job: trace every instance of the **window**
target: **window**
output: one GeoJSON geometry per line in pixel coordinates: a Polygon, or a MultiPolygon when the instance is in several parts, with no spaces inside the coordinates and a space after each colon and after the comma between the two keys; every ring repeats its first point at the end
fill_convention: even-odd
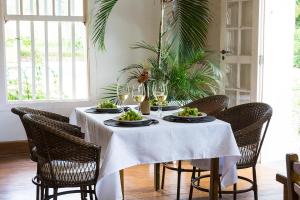
{"type": "Polygon", "coordinates": [[[84,0],[3,0],[4,4],[4,18],[6,22],[4,26],[5,41],[7,97],[8,101],[29,100],[76,100],[87,99],[88,96],[86,46],[86,28],[84,25],[84,0]]]}

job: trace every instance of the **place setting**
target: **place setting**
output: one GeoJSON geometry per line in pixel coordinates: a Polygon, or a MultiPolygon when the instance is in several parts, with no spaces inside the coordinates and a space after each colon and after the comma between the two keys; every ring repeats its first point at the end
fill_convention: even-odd
{"type": "Polygon", "coordinates": [[[167,116],[163,117],[163,118],[165,121],[181,123],[202,123],[211,122],[215,120],[216,120],[216,118],[211,116],[208,116],[206,113],[202,112],[198,112],[200,111],[196,108],[185,107],[179,111],[167,116]]]}
{"type": "Polygon", "coordinates": [[[123,107],[124,103],[128,98],[130,93],[129,91],[130,91],[128,84],[123,84],[125,85],[118,85],[117,90],[117,95],[118,99],[121,104],[120,106],[121,114],[121,115],[112,118],[104,121],[104,124],[108,126],[119,127],[138,127],[154,125],[159,123],[159,121],[143,115],[141,111],[141,104],[145,99],[147,97],[144,85],[140,84],[132,86],[131,92],[131,96],[134,102],[138,103],[139,105],[138,107],[134,106],[135,107],[123,107]]]}

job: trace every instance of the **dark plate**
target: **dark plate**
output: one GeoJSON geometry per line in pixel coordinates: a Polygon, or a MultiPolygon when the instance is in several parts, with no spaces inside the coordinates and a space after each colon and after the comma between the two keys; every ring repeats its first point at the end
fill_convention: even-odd
{"type": "Polygon", "coordinates": [[[207,116],[202,118],[180,118],[170,115],[168,116],[166,116],[162,118],[166,121],[180,123],[202,123],[211,122],[215,120],[216,120],[216,118],[211,116],[207,116]]]}
{"type": "Polygon", "coordinates": [[[122,111],[122,109],[121,108],[109,109],[103,109],[95,108],[91,108],[86,110],[85,111],[85,112],[90,113],[98,114],[109,113],[121,113],[122,111]]]}
{"type": "MultiPolygon", "coordinates": [[[[177,106],[162,106],[162,111],[168,111],[177,110],[181,107],[177,106]]],[[[153,111],[157,111],[159,107],[160,106],[151,106],[151,110],[153,111]]]]}
{"type": "Polygon", "coordinates": [[[154,124],[158,124],[159,122],[157,120],[151,119],[145,121],[141,121],[134,123],[125,123],[112,119],[104,121],[104,124],[108,126],[119,127],[138,127],[149,126],[154,124]]]}

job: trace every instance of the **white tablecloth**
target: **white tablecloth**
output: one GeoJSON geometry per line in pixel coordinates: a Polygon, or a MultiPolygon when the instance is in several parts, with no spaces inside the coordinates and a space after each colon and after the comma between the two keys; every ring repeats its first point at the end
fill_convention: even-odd
{"type": "MultiPolygon", "coordinates": [[[[86,133],[86,140],[99,145],[103,148],[101,152],[102,165],[100,169],[99,179],[96,187],[98,199],[105,200],[117,200],[122,199],[119,170],[141,164],[159,163],[180,160],[185,160],[206,159],[218,157],[220,158],[222,178],[221,182],[223,187],[234,184],[237,179],[236,163],[241,156],[233,135],[230,124],[217,120],[207,123],[198,123],[194,124],[176,123],[168,122],[158,118],[156,111],[149,116],[159,120],[159,124],[146,127],[125,128],[104,126],[103,122],[118,115],[116,114],[91,114],[84,112],[87,108],[76,108],[70,118],[72,123],[81,127],[83,132],[86,133]]],[[[165,116],[169,112],[164,112],[165,116]]],[[[194,161],[196,164],[200,162],[194,161]]]]}

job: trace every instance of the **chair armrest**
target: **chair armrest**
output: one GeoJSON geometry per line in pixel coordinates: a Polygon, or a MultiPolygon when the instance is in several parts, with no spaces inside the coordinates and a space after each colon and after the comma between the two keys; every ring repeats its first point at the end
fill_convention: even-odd
{"type": "Polygon", "coordinates": [[[284,185],[288,184],[287,183],[287,177],[281,174],[278,174],[277,172],[276,177],[276,181],[284,185]]]}

